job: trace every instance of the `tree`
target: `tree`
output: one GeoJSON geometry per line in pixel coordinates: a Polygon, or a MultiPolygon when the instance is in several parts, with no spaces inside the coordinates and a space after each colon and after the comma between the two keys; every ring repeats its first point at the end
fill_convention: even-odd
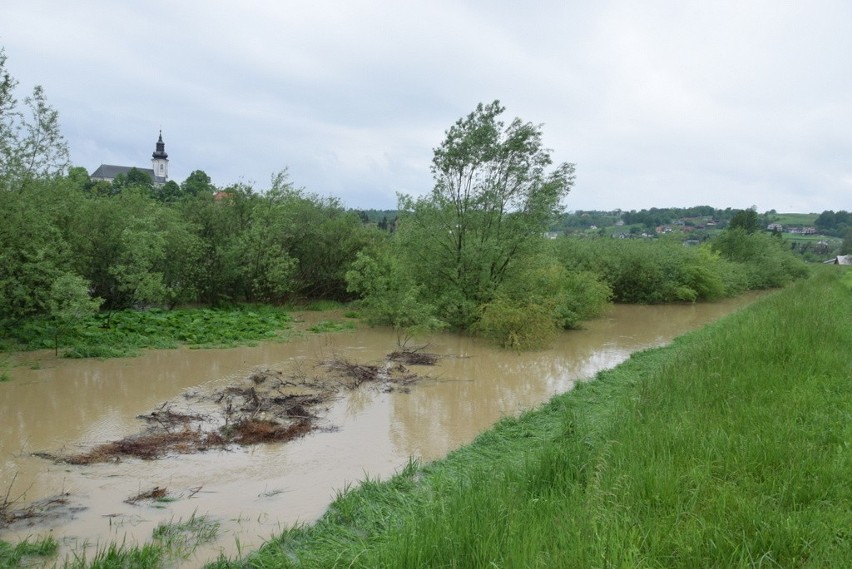
{"type": "Polygon", "coordinates": [[[736,212],[729,223],[729,229],[740,229],[749,234],[755,233],[759,228],[757,211],[755,209],[751,208],[752,209],[740,210],[736,212]]]}
{"type": "Polygon", "coordinates": [[[14,322],[27,318],[46,314],[51,284],[69,270],[70,252],[60,233],[47,217],[43,208],[38,204],[29,191],[19,192],[0,192],[0,209],[3,213],[3,222],[0,226],[0,325],[5,321],[14,322]]]}
{"type": "Polygon", "coordinates": [[[440,315],[454,327],[468,328],[478,319],[480,307],[492,301],[504,280],[516,269],[516,261],[535,252],[551,219],[562,210],[562,199],[567,195],[574,182],[574,164],[563,163],[550,170],[552,163],[549,151],[543,147],[541,127],[516,118],[507,126],[500,118],[505,109],[497,100],[487,105],[479,104],[474,112],[459,120],[447,131],[445,140],[434,152],[432,167],[435,185],[430,195],[417,199],[400,195],[399,247],[407,265],[424,292],[425,300],[437,306],[440,315]]]}
{"type": "Polygon", "coordinates": [[[5,50],[0,47],[0,179],[3,189],[21,189],[34,178],[47,177],[63,174],[69,166],[69,154],[67,144],[60,130],[58,112],[48,104],[42,86],[34,87],[32,94],[24,99],[25,112],[20,109],[13,93],[19,83],[11,76],[6,68],[6,59],[5,50]]]}
{"type": "Polygon", "coordinates": [[[158,188],[154,188],[153,195],[159,201],[165,203],[170,203],[176,201],[180,197],[182,192],[180,187],[175,181],[170,180],[158,188]]]}
{"type": "Polygon", "coordinates": [[[153,180],[149,174],[137,168],[133,167],[126,173],[119,173],[113,180],[111,186],[111,193],[114,195],[119,193],[123,190],[129,188],[139,188],[143,189],[147,192],[153,194],[154,190],[153,180]]]}
{"type": "Polygon", "coordinates": [[[184,194],[196,196],[198,195],[213,194],[216,189],[212,183],[211,179],[203,170],[196,170],[191,173],[181,185],[181,189],[184,194]]]}
{"type": "Polygon", "coordinates": [[[90,298],[88,283],[81,277],[71,274],[63,274],[54,281],[50,289],[48,304],[50,321],[53,329],[55,351],[57,355],[60,337],[72,330],[86,317],[96,313],[102,301],[100,298],[90,298]]]}
{"type": "Polygon", "coordinates": [[[842,255],[852,254],[852,228],[848,229],[841,245],[839,253],[842,255]]]}

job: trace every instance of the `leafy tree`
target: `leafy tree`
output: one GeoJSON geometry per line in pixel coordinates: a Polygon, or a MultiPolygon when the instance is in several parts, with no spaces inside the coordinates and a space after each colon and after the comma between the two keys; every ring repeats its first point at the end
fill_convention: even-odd
{"type": "Polygon", "coordinates": [[[21,189],[35,178],[53,176],[63,174],[69,166],[69,154],[67,144],[60,130],[58,112],[48,104],[42,86],[36,86],[30,95],[23,100],[24,110],[20,109],[14,95],[14,91],[18,84],[5,67],[7,59],[4,48],[0,48],[0,183],[3,189],[21,189]]]}
{"type": "Polygon", "coordinates": [[[203,170],[196,170],[191,173],[181,185],[181,189],[184,194],[194,196],[209,194],[213,194],[216,190],[215,186],[213,185],[210,177],[203,170]]]}
{"type": "Polygon", "coordinates": [[[422,288],[425,301],[435,305],[441,317],[455,327],[469,328],[480,316],[479,307],[492,301],[504,280],[514,271],[518,260],[535,253],[552,217],[561,210],[561,203],[574,183],[574,165],[565,163],[548,170],[552,163],[549,151],[543,147],[541,127],[515,119],[507,125],[499,119],[505,110],[497,100],[487,105],[479,104],[474,112],[459,120],[447,131],[445,140],[434,152],[432,171],[436,184],[430,195],[417,199],[400,195],[399,249],[407,266],[422,288]]]}
{"type": "Polygon", "coordinates": [[[149,174],[137,168],[133,167],[126,174],[122,173],[118,174],[112,182],[112,194],[116,194],[127,188],[133,188],[142,189],[149,193],[154,193],[154,184],[149,174]]]}
{"type": "Polygon", "coordinates": [[[216,200],[212,193],[201,193],[197,195],[188,195],[177,204],[181,216],[192,229],[200,249],[197,266],[194,271],[194,287],[197,291],[201,302],[214,305],[250,297],[253,284],[245,279],[247,269],[243,260],[245,240],[240,237],[250,226],[252,209],[258,197],[249,186],[234,186],[227,189],[227,199],[216,200]]]}
{"type": "Polygon", "coordinates": [[[49,295],[52,283],[70,270],[70,252],[60,232],[45,213],[33,191],[26,189],[20,192],[0,192],[0,209],[3,213],[3,222],[0,226],[0,311],[0,321],[14,322],[25,318],[47,314],[49,295]]]}
{"type": "Polygon", "coordinates": [[[723,231],[712,243],[712,248],[725,259],[740,264],[740,271],[745,275],[746,288],[759,289],[783,286],[794,279],[807,275],[807,269],[803,263],[793,255],[782,240],[776,239],[765,233],[748,233],[743,227],[734,227],[723,231]]]}
{"type": "Polygon", "coordinates": [[[474,329],[505,347],[522,350],[542,348],[549,344],[560,329],[576,328],[580,320],[587,319],[600,315],[608,303],[611,293],[609,287],[591,273],[580,271],[570,272],[551,255],[539,255],[522,260],[524,270],[515,272],[506,280],[494,300],[482,306],[482,314],[474,329]]]}
{"type": "Polygon", "coordinates": [[[164,266],[169,236],[164,219],[169,219],[164,213],[162,205],[152,199],[146,190],[131,187],[112,197],[89,196],[82,204],[67,237],[75,253],[73,258],[76,272],[91,283],[94,295],[104,299],[104,307],[111,310],[131,307],[136,304],[155,304],[168,303],[171,299],[164,281],[164,266]]]}
{"type": "Polygon", "coordinates": [[[841,245],[839,253],[842,255],[852,254],[852,228],[848,229],[841,245]]]}
{"type": "Polygon", "coordinates": [[[52,284],[48,301],[48,312],[54,336],[54,347],[57,354],[60,338],[72,330],[85,318],[97,312],[102,300],[90,297],[88,283],[82,278],[76,275],[66,273],[58,277],[52,284]]]}
{"type": "Polygon", "coordinates": [[[679,301],[713,300],[736,290],[728,290],[722,275],[724,262],[706,247],[685,247],[678,241],[657,239],[651,240],[585,239],[565,238],[556,240],[554,247],[564,266],[571,272],[586,271],[593,273],[612,289],[612,297],[616,302],[652,304],[679,301]]]}
{"type": "Polygon", "coordinates": [[[176,182],[170,180],[158,188],[154,188],[153,196],[159,201],[165,203],[171,203],[176,201],[182,196],[182,191],[180,187],[176,182]]]}
{"type": "Polygon", "coordinates": [[[731,219],[728,226],[731,229],[740,229],[749,234],[755,233],[759,228],[758,216],[756,210],[752,208],[753,209],[740,210],[735,213],[731,219]]]}
{"type": "Polygon", "coordinates": [[[359,251],[346,276],[349,291],[363,296],[362,305],[367,321],[374,325],[392,326],[396,330],[407,335],[414,335],[441,329],[447,325],[436,317],[435,307],[421,300],[419,287],[414,281],[410,272],[404,270],[397,255],[387,246],[379,245],[368,251],[359,251]]]}
{"type": "Polygon", "coordinates": [[[847,230],[852,223],[852,217],[849,212],[842,210],[836,212],[829,210],[822,212],[817,218],[814,225],[822,234],[840,237],[844,236],[847,230]]]}

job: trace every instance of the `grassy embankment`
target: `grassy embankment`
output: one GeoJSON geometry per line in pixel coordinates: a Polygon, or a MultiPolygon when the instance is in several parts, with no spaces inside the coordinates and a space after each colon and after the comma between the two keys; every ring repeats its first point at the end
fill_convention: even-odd
{"type": "Polygon", "coordinates": [[[852,441],[852,272],[819,271],[817,275],[703,330],[679,338],[669,347],[639,353],[621,366],[519,418],[504,420],[470,445],[431,465],[411,466],[388,482],[365,481],[359,488],[343,493],[316,525],[292,529],[242,561],[217,563],[222,566],[301,567],[842,567],[852,558],[852,457],[849,446],[852,441]]]}

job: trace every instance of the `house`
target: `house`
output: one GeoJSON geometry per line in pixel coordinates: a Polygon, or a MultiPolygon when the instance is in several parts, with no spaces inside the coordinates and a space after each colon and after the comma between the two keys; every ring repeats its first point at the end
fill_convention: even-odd
{"type": "MultiPolygon", "coordinates": [[[[155,150],[152,156],[152,168],[144,168],[134,167],[139,171],[148,174],[151,178],[153,185],[160,187],[168,181],[168,155],[165,151],[161,130],[155,146],[155,150]]],[[[101,164],[90,176],[90,181],[102,181],[111,182],[120,174],[126,175],[134,166],[124,166],[101,164]]]]}
{"type": "Polygon", "coordinates": [[[779,223],[772,223],[767,226],[767,231],[773,231],[782,232],[783,230],[783,225],[779,223]]]}

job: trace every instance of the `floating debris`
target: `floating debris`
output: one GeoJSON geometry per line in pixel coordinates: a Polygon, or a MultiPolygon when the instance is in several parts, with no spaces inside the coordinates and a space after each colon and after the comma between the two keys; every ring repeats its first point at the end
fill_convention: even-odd
{"type": "Polygon", "coordinates": [[[244,446],[272,442],[286,442],[303,436],[319,428],[321,416],[331,402],[344,391],[356,389],[366,384],[375,384],[380,391],[408,391],[409,386],[424,377],[409,370],[402,362],[415,362],[409,365],[434,365],[439,356],[408,350],[392,352],[381,364],[355,363],[340,357],[322,362],[316,367],[326,372],[311,376],[298,369],[291,377],[275,369],[255,368],[244,378],[212,393],[194,389],[173,400],[162,403],[155,411],[137,417],[149,425],[144,431],[119,440],[101,444],[81,453],[65,456],[37,453],[41,457],[76,465],[117,461],[124,457],[152,460],[171,454],[187,454],[226,448],[235,445],[244,446]]]}

